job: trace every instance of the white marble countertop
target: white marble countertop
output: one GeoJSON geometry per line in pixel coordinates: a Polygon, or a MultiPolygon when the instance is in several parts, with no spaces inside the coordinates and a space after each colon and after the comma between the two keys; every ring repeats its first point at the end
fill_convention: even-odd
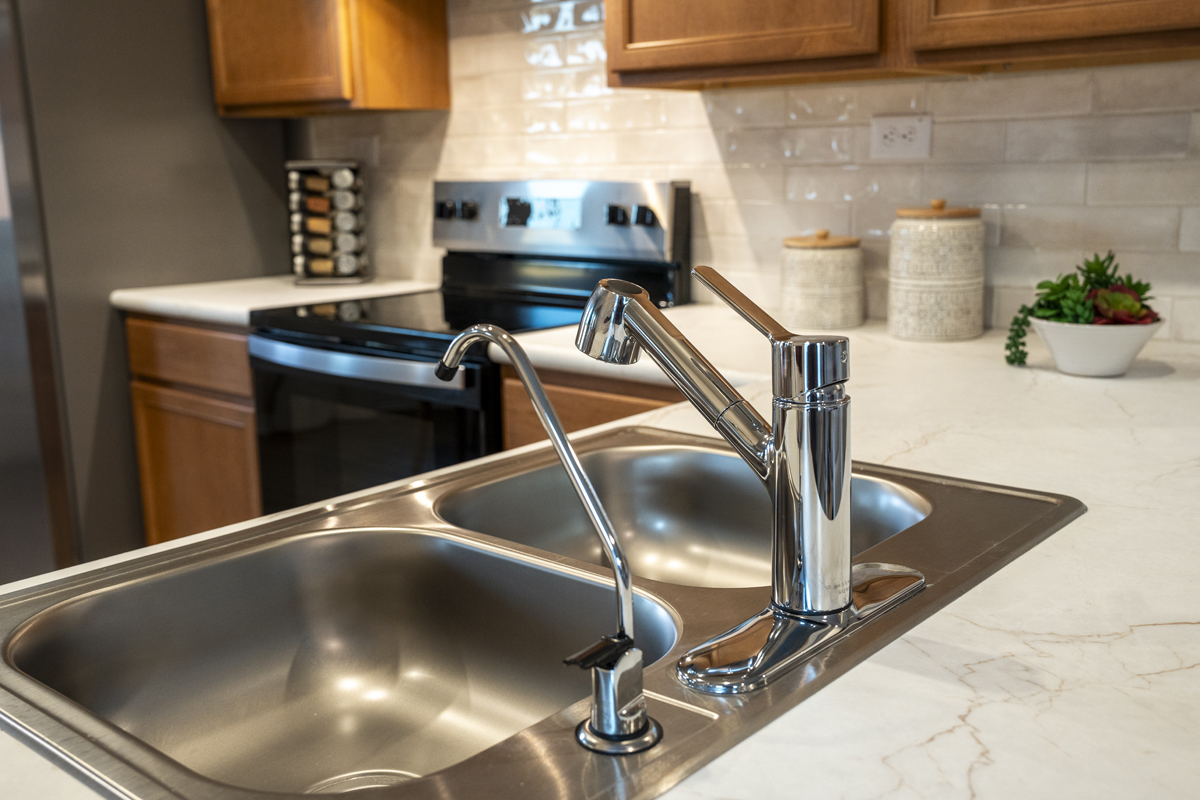
{"type": "Polygon", "coordinates": [[[362,284],[334,285],[296,285],[291,274],[258,278],[115,290],[110,295],[110,304],[121,310],[231,325],[247,325],[252,310],[414,293],[438,288],[437,283],[405,280],[376,279],[362,284]]]}
{"type": "MultiPolygon", "coordinates": [[[[852,455],[860,460],[1071,495],[1088,504],[1089,512],[840,679],[669,791],[666,800],[766,800],[799,798],[1062,798],[1194,797],[1200,782],[1200,476],[1200,345],[1153,341],[1123,379],[1086,379],[1057,374],[1044,347],[1031,335],[1029,368],[1008,368],[1003,362],[1003,331],[964,343],[920,344],[894,341],[876,324],[851,331],[852,455]]],[[[714,348],[710,360],[761,376],[770,370],[765,345],[744,323],[722,316],[724,310],[678,311],[671,314],[686,335],[714,348]]],[[[0,735],[0,798],[92,799],[92,792],[7,735],[0,735]]],[[[711,430],[693,409],[681,404],[638,416],[639,423],[705,435],[711,430]]],[[[569,334],[556,345],[547,332],[521,337],[535,361],[549,367],[557,357],[549,349],[571,347],[569,334]]],[[[744,390],[760,411],[769,408],[769,386],[760,380],[744,390]]]]}

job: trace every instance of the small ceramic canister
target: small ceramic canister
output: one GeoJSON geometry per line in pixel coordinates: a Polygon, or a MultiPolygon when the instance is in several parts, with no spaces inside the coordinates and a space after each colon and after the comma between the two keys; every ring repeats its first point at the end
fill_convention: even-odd
{"type": "Polygon", "coordinates": [[[945,200],[932,200],[930,207],[897,209],[897,219],[890,228],[888,316],[889,333],[897,338],[913,340],[946,341],[974,338],[983,333],[984,267],[984,227],[978,208],[947,208],[945,200]]]}
{"type": "Polygon", "coordinates": [[[782,322],[787,327],[827,329],[852,327],[862,324],[864,315],[863,259],[858,237],[831,237],[828,230],[818,230],[814,236],[791,237],[784,240],[785,247],[782,268],[782,322]]]}

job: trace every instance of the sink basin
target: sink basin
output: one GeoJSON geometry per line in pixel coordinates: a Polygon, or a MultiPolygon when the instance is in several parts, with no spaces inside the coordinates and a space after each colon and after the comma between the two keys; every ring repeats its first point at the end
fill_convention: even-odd
{"type": "Polygon", "coordinates": [[[110,567],[93,569],[0,596],[0,726],[29,742],[105,796],[121,800],[276,800],[365,789],[381,800],[647,800],[666,790],[966,592],[1085,510],[1075,499],[856,462],[852,490],[854,563],[890,562],[921,571],[926,587],[759,691],[731,697],[698,694],[677,679],[674,664],[689,649],[759,613],[769,601],[770,510],[762,484],[721,441],[642,428],[621,428],[579,438],[575,444],[627,545],[634,564],[636,641],[645,653],[647,710],[665,731],[661,744],[635,755],[609,757],[580,748],[573,731],[588,713],[588,675],[561,660],[616,628],[613,582],[549,446],[462,465],[374,491],[271,517],[221,535],[184,540],[110,567]]]}
{"type": "MultiPolygon", "coordinates": [[[[727,588],[766,586],[771,582],[772,507],[764,484],[738,455],[707,447],[673,445],[615,446],[581,455],[581,462],[592,481],[623,544],[634,575],[658,581],[698,587],[727,588]]],[[[554,464],[446,495],[434,510],[450,524],[602,566],[609,563],[563,469],[554,464]]],[[[925,519],[932,511],[928,500],[909,488],[883,478],[854,475],[851,488],[852,553],[856,555],[925,519]]]]}
{"type": "MultiPolygon", "coordinates": [[[[296,537],[227,559],[129,583],[56,606],[35,616],[10,644],[9,657],[17,669],[201,775],[231,785],[271,792],[334,792],[403,781],[453,765],[589,695],[589,676],[581,670],[564,668],[561,661],[613,627],[614,591],[596,580],[427,533],[372,528],[296,537]]],[[[647,662],[660,660],[674,645],[677,629],[669,611],[641,594],[635,598],[635,626],[647,662]]]]}

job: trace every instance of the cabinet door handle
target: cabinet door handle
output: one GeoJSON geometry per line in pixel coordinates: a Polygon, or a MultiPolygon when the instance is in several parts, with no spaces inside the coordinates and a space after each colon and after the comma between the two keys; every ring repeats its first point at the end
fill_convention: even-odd
{"type": "Polygon", "coordinates": [[[437,378],[435,372],[438,363],[364,355],[326,350],[274,340],[251,334],[248,338],[250,355],[263,361],[313,373],[388,384],[465,391],[464,371],[460,371],[452,380],[445,382],[437,378]]]}

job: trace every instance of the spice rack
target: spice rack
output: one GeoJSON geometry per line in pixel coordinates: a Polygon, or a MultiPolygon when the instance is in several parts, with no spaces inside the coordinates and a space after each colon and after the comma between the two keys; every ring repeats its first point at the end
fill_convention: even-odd
{"type": "Polygon", "coordinates": [[[363,210],[363,184],[358,162],[347,160],[295,160],[286,162],[291,238],[292,268],[297,284],[353,284],[370,280],[369,265],[366,251],[365,222],[363,210]]]}

